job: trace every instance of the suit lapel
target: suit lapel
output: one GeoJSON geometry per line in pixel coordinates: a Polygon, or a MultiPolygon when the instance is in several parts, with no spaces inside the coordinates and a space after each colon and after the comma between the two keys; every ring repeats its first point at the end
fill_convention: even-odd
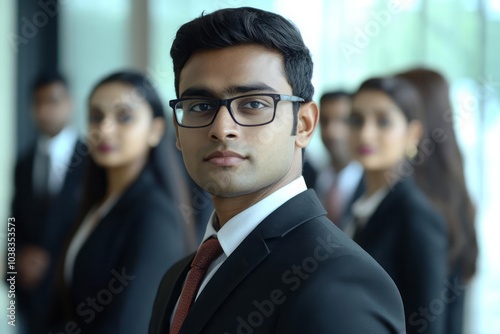
{"type": "MultiPolygon", "coordinates": [[[[266,240],[275,237],[281,237],[303,223],[313,218],[327,214],[313,190],[308,190],[296,196],[281,206],[270,215],[246,238],[228,258],[218,270],[203,290],[190,311],[180,332],[184,334],[195,334],[200,333],[219,307],[229,295],[247,275],[251,273],[270,253],[266,240]]],[[[174,307],[181,289],[171,292],[171,298],[175,297],[174,307]]],[[[173,310],[169,302],[167,316],[173,310]]],[[[176,282],[183,284],[185,275],[176,282]]]]}
{"type": "Polygon", "coordinates": [[[160,318],[155,321],[151,324],[159,324],[160,328],[153,329],[150,333],[163,333],[168,334],[170,330],[170,321],[176,304],[182,290],[185,279],[190,268],[190,265],[194,257],[195,253],[193,253],[177,263],[171,270],[172,274],[165,279],[163,279],[156,298],[155,306],[156,310],[152,313],[160,318]]]}
{"type": "Polygon", "coordinates": [[[187,333],[191,334],[200,333],[205,325],[210,320],[217,309],[238,284],[263,260],[268,256],[269,251],[265,242],[259,234],[254,230],[228,258],[218,270],[206,286],[194,304],[187,317],[181,330],[181,333],[187,333]]]}
{"type": "Polygon", "coordinates": [[[376,237],[379,233],[383,233],[386,227],[386,223],[391,220],[390,216],[397,214],[397,211],[394,211],[394,207],[398,207],[397,203],[412,182],[411,178],[409,179],[405,179],[396,183],[379,205],[367,222],[364,228],[359,231],[358,230],[352,239],[364,247],[369,244],[377,242],[378,238],[376,237]]]}

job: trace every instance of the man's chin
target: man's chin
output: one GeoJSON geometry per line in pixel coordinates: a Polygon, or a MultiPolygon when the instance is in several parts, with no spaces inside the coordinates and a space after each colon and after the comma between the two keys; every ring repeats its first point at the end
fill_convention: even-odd
{"type": "Polygon", "coordinates": [[[254,189],[249,189],[241,187],[236,187],[233,185],[218,186],[215,182],[213,182],[201,187],[210,194],[215,197],[226,198],[233,198],[249,194],[254,192],[254,189]]]}

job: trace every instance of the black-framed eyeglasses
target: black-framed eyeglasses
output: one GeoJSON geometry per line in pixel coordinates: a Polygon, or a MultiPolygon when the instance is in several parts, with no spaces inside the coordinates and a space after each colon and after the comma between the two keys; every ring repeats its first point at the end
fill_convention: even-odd
{"type": "Polygon", "coordinates": [[[169,105],[174,111],[176,121],[179,126],[189,128],[199,128],[211,125],[214,121],[219,111],[221,106],[225,106],[228,110],[233,120],[238,124],[242,126],[261,126],[273,122],[276,112],[278,101],[305,102],[303,98],[295,96],[278,94],[262,93],[239,96],[228,99],[221,100],[210,98],[187,98],[177,99],[169,101],[169,105]]]}

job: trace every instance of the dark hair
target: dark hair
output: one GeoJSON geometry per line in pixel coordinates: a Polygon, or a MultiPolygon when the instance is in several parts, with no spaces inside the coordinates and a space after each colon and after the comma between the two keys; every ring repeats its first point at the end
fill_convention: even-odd
{"type": "Polygon", "coordinates": [[[173,62],[176,94],[179,95],[179,82],[180,72],[190,57],[197,51],[212,50],[247,44],[256,44],[280,53],[284,60],[284,72],[294,95],[301,97],[307,101],[311,101],[314,93],[314,88],[311,82],[313,70],[313,62],[308,49],[305,45],[298,29],[288,20],[279,15],[250,7],[223,9],[207,15],[203,15],[185,24],[178,30],[170,52],[173,62]]]}
{"type": "Polygon", "coordinates": [[[327,92],[322,95],[320,99],[320,104],[322,104],[326,101],[329,100],[337,100],[343,98],[351,99],[352,98],[352,94],[342,90],[337,90],[339,91],[333,91],[327,92]]]}
{"type": "MultiPolygon", "coordinates": [[[[153,113],[153,117],[158,117],[165,118],[163,105],[157,93],[146,77],[139,72],[125,71],[115,73],[108,76],[98,82],[90,92],[89,99],[93,96],[97,89],[106,84],[111,83],[121,83],[129,85],[134,88],[134,94],[139,94],[150,106],[153,113]]],[[[87,168],[86,179],[93,182],[85,182],[82,212],[82,219],[94,205],[104,198],[106,191],[106,177],[105,170],[97,165],[91,158],[87,168]]],[[[159,144],[150,151],[148,164],[152,167],[159,183],[168,194],[172,194],[170,185],[164,168],[159,166],[163,161],[160,154],[165,154],[166,147],[166,136],[165,134],[159,144]]]]}
{"type": "Polygon", "coordinates": [[[70,89],[67,81],[65,77],[59,73],[57,72],[45,72],[47,73],[42,73],[37,76],[34,81],[32,85],[32,93],[36,92],[39,88],[52,84],[57,83],[61,83],[66,89],[70,89]]]}
{"type": "Polygon", "coordinates": [[[372,78],[363,82],[354,96],[365,90],[373,90],[380,91],[389,96],[402,111],[407,121],[410,122],[414,120],[422,120],[423,116],[422,107],[419,94],[413,86],[407,81],[401,78],[395,77],[385,77],[381,78],[372,78]]]}
{"type": "MultiPolygon", "coordinates": [[[[173,150],[173,144],[165,132],[157,146],[150,149],[148,160],[146,167],[152,169],[158,183],[169,197],[177,204],[182,203],[190,203],[187,192],[186,185],[182,184],[184,180],[183,174],[178,159],[173,150]]],[[[164,108],[159,96],[150,81],[141,72],[127,71],[112,74],[99,81],[90,92],[89,100],[98,88],[106,84],[113,83],[122,83],[130,86],[134,88],[134,94],[137,94],[141,97],[150,105],[154,118],[159,117],[165,120],[164,108]]],[[[105,196],[107,183],[105,170],[97,165],[92,159],[88,159],[88,163],[85,177],[84,188],[81,211],[79,216],[78,223],[82,222],[85,216],[94,205],[102,200],[105,196]]],[[[188,231],[187,240],[188,248],[193,241],[192,236],[193,231],[188,231]]],[[[194,224],[182,224],[187,227],[192,227],[194,224]]],[[[180,221],[180,214],[177,220],[180,221]]]]}
{"type": "Polygon", "coordinates": [[[447,221],[450,238],[449,263],[452,270],[458,267],[462,272],[466,280],[470,279],[475,273],[478,250],[475,228],[475,209],[467,189],[465,181],[463,159],[458,146],[453,126],[450,97],[448,84],[443,76],[435,71],[424,69],[415,69],[398,75],[413,83],[421,96],[426,116],[425,126],[429,130],[441,129],[444,133],[446,140],[435,145],[435,149],[431,155],[427,154],[422,163],[415,167],[415,176],[417,183],[438,210],[443,213],[447,221]]]}

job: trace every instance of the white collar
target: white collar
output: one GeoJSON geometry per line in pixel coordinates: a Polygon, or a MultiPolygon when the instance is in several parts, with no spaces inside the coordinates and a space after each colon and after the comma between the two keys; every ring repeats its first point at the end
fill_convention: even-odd
{"type": "Polygon", "coordinates": [[[37,150],[36,154],[43,154],[44,151],[50,158],[49,191],[54,194],[60,190],[64,181],[66,174],[71,163],[71,158],[74,152],[76,143],[78,139],[78,134],[72,127],[66,127],[55,136],[51,138],[45,135],[39,136],[37,143],[37,150]]]}
{"type": "Polygon", "coordinates": [[[253,230],[270,214],[286,202],[307,189],[304,179],[301,175],[300,177],[269,195],[260,201],[231,218],[218,232],[213,226],[216,221],[216,215],[215,210],[211,215],[202,243],[212,236],[216,235],[227,258],[253,230]]]}
{"type": "Polygon", "coordinates": [[[354,202],[352,206],[352,210],[353,216],[357,219],[358,223],[365,224],[373,214],[383,200],[387,195],[389,191],[389,187],[382,187],[370,196],[364,195],[354,202]]]}
{"type": "Polygon", "coordinates": [[[52,160],[60,160],[60,155],[65,155],[69,152],[72,152],[74,148],[74,144],[77,139],[77,134],[72,127],[64,127],[58,134],[51,138],[46,135],[41,135],[38,140],[38,150],[48,152],[52,160]]]}
{"type": "Polygon", "coordinates": [[[326,169],[322,170],[319,174],[315,186],[315,188],[321,199],[326,197],[336,179],[337,181],[337,186],[341,193],[344,193],[348,197],[353,194],[363,174],[363,168],[359,162],[354,159],[341,170],[337,172],[331,165],[326,169]]]}

